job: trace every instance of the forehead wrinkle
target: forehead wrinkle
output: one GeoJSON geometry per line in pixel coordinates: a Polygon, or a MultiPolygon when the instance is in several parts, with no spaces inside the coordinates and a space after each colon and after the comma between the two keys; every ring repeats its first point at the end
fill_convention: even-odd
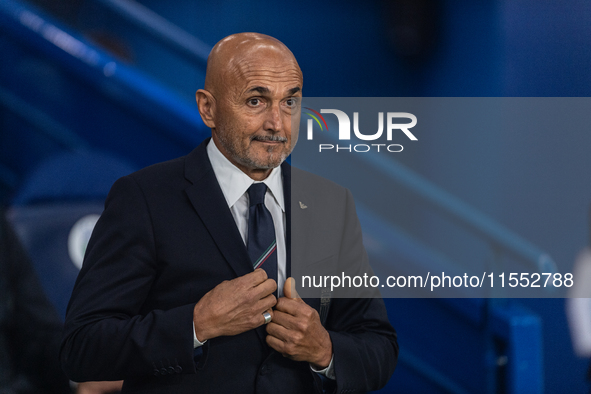
{"type": "Polygon", "coordinates": [[[262,88],[267,91],[258,93],[270,95],[273,94],[276,89],[273,85],[279,82],[280,83],[288,86],[282,86],[279,88],[284,90],[278,93],[280,94],[284,94],[284,92],[290,92],[294,90],[297,92],[301,91],[301,85],[300,81],[290,78],[284,78],[280,80],[270,80],[263,78],[252,80],[249,84],[245,85],[243,89],[240,89],[240,95],[248,94],[256,91],[257,88],[262,88]]]}
{"type": "Polygon", "coordinates": [[[268,75],[272,76],[277,75],[282,76],[280,75],[293,76],[298,78],[302,77],[299,71],[291,68],[287,68],[289,69],[275,70],[255,69],[242,71],[241,76],[246,78],[250,77],[254,77],[268,75]]]}
{"type": "Polygon", "coordinates": [[[293,76],[270,76],[262,75],[245,80],[243,85],[248,88],[256,86],[264,86],[271,89],[270,85],[277,84],[289,84],[294,85],[291,87],[301,87],[301,79],[293,76]]]}
{"type": "Polygon", "coordinates": [[[239,96],[243,95],[253,88],[258,86],[268,88],[270,94],[273,90],[271,86],[277,83],[290,84],[287,90],[297,87],[301,88],[302,80],[301,71],[292,65],[282,65],[271,67],[266,65],[263,67],[246,63],[242,63],[234,67],[235,72],[233,76],[236,81],[243,81],[235,84],[233,89],[239,96]]]}
{"type": "Polygon", "coordinates": [[[278,71],[270,70],[260,70],[262,69],[248,70],[244,71],[239,77],[247,81],[247,84],[250,85],[256,80],[267,80],[268,82],[279,81],[291,80],[295,80],[300,84],[302,79],[301,74],[298,70],[291,68],[285,69],[277,70],[278,71]]]}
{"type": "Polygon", "coordinates": [[[238,62],[237,64],[233,64],[230,70],[238,76],[246,78],[253,76],[268,74],[294,74],[300,77],[301,73],[299,70],[299,67],[293,64],[287,64],[275,65],[267,64],[261,65],[257,64],[253,64],[247,61],[248,62],[238,62]]]}

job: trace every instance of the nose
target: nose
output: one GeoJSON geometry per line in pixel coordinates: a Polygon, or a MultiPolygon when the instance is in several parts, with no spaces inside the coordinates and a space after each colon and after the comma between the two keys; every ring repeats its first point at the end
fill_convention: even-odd
{"type": "Polygon", "coordinates": [[[280,108],[279,104],[274,104],[267,110],[266,117],[263,126],[264,130],[270,132],[274,134],[278,133],[282,131],[283,125],[283,115],[280,108]]]}

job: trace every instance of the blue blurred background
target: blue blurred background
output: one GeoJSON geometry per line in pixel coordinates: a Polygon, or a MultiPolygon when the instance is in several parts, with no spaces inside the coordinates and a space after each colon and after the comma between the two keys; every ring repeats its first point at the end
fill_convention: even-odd
{"type": "MultiPolygon", "coordinates": [[[[252,30],[281,39],[294,53],[304,73],[304,95],[321,97],[388,96],[429,97],[585,97],[591,90],[591,3],[583,0],[547,1],[521,0],[409,0],[223,1],[36,0],[32,1],[0,0],[0,203],[14,207],[13,217],[26,239],[26,227],[51,220],[38,208],[46,204],[99,204],[115,178],[137,168],[186,154],[209,134],[194,106],[194,92],[203,85],[206,53],[218,40],[232,33],[252,30]]],[[[562,299],[524,299],[503,301],[396,299],[386,300],[391,321],[399,333],[402,361],[384,392],[527,393],[578,393],[590,390],[584,376],[590,361],[574,357],[562,299]]],[[[591,200],[590,132],[565,128],[543,133],[533,128],[517,134],[502,130],[477,136],[478,143],[462,134],[431,134],[412,155],[399,155],[395,159],[438,190],[451,195],[569,267],[589,239],[588,207],[591,200]]],[[[68,260],[68,268],[55,269],[36,256],[33,244],[31,252],[46,289],[62,314],[77,270],[68,260]]],[[[38,246],[37,253],[49,253],[38,246]]]]}

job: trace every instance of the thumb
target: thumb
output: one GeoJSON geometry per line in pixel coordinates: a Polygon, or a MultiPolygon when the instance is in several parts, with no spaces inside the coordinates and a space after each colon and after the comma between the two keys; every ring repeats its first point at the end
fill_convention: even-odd
{"type": "Polygon", "coordinates": [[[285,282],[283,291],[285,296],[286,297],[290,299],[301,299],[295,288],[296,281],[293,277],[289,277],[285,282]]]}

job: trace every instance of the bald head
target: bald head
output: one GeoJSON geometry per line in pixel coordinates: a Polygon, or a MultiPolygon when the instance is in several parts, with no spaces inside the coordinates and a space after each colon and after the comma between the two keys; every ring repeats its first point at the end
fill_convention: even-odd
{"type": "Polygon", "coordinates": [[[298,64],[292,52],[280,41],[270,36],[258,33],[237,33],[229,36],[219,41],[212,50],[208,58],[204,88],[215,96],[221,89],[230,88],[229,84],[235,84],[237,78],[243,77],[260,63],[264,63],[269,68],[280,72],[289,71],[301,79],[302,75],[298,64]]]}

